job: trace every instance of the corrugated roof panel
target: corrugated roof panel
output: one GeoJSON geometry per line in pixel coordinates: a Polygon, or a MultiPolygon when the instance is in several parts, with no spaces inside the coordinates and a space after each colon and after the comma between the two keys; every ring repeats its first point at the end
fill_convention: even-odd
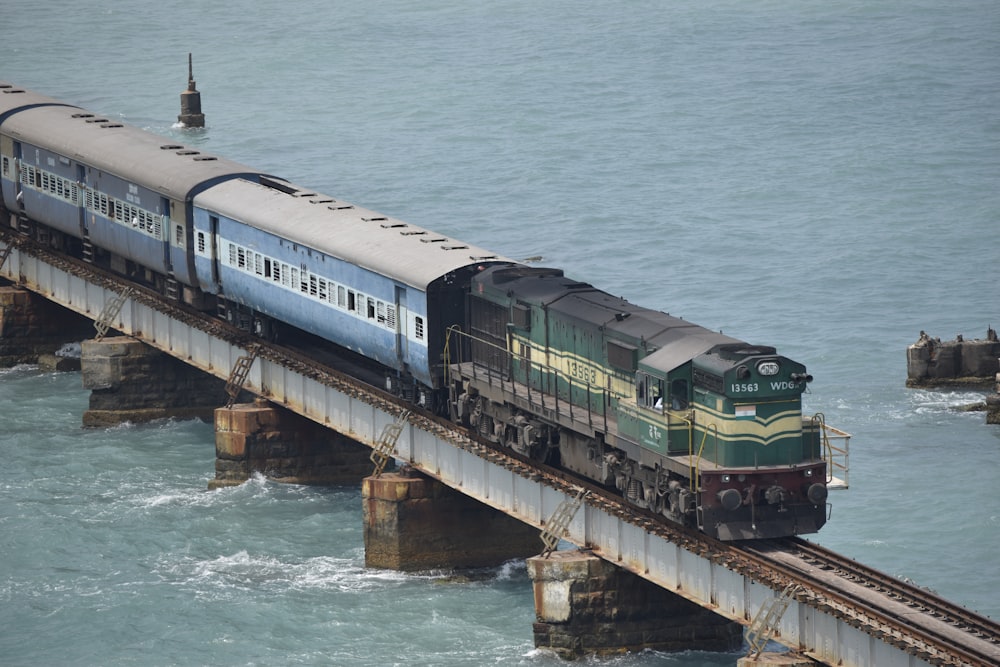
{"type": "Polygon", "coordinates": [[[436,279],[456,269],[481,262],[513,262],[486,249],[452,239],[394,218],[311,191],[299,190],[290,193],[237,178],[215,186],[195,196],[195,205],[227,217],[234,218],[261,230],[392,278],[406,284],[424,289],[436,279]]]}
{"type": "Polygon", "coordinates": [[[4,122],[4,132],[23,141],[69,157],[176,199],[184,199],[197,185],[237,174],[260,174],[258,170],[181,145],[174,140],[156,135],[105,116],[96,115],[75,107],[57,106],[42,106],[18,112],[4,122]]]}

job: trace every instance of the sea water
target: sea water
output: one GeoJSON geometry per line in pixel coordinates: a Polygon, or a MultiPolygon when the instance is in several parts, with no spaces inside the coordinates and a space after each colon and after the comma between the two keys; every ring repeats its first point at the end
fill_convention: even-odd
{"type": "MultiPolygon", "coordinates": [[[[1000,320],[996,274],[1000,252],[1000,6],[990,1],[842,3],[788,0],[612,3],[305,0],[285,3],[89,2],[6,0],[1,8],[0,78],[511,257],[559,267],[614,294],[779,351],[806,364],[815,378],[804,406],[852,435],[849,491],[831,493],[832,515],[815,541],[995,618],[1000,614],[1000,522],[995,481],[1000,472],[1000,429],[954,407],[982,400],[983,392],[906,390],[905,348],[919,335],[980,337],[1000,320]],[[207,122],[201,131],[178,128],[179,93],[186,88],[189,51],[207,122]]],[[[19,366],[0,375],[0,663],[15,665],[473,665],[555,665],[559,661],[533,649],[531,584],[520,562],[457,579],[448,573],[402,574],[364,568],[359,489],[285,486],[257,478],[237,488],[207,492],[214,457],[212,426],[183,420],[87,431],[79,426],[88,399],[78,376],[19,366]]],[[[587,664],[636,665],[729,665],[738,654],[646,652],[587,664]]]]}

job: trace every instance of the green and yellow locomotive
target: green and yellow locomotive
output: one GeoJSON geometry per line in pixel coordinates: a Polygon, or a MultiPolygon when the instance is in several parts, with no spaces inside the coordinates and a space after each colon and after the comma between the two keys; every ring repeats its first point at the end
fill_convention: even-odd
{"type": "Polygon", "coordinates": [[[823,417],[802,418],[801,395],[812,378],[802,364],[777,354],[773,347],[754,346],[669,315],[641,307],[564,276],[562,270],[508,265],[487,268],[472,279],[466,329],[451,329],[447,349],[452,416],[484,437],[536,459],[552,462],[604,485],[617,487],[629,501],[722,540],[761,538],[817,532],[827,520],[828,448],[823,417]]]}

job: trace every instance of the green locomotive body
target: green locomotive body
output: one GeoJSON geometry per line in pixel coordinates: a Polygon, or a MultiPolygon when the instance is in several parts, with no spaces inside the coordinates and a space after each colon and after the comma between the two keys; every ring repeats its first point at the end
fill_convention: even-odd
{"type": "Polygon", "coordinates": [[[824,425],[821,417],[802,419],[801,396],[811,378],[802,364],[777,354],[773,347],[754,346],[661,312],[644,308],[564,276],[562,270],[521,266],[499,266],[484,270],[472,280],[467,331],[452,330],[448,346],[449,387],[453,418],[474,428],[481,436],[532,457],[560,465],[604,485],[617,487],[629,501],[722,540],[733,540],[810,533],[820,530],[827,517],[827,458],[823,445],[824,425]]]}

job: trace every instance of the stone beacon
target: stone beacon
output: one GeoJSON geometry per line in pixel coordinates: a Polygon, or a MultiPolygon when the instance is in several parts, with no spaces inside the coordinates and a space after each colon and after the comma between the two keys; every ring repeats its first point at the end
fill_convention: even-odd
{"type": "Polygon", "coordinates": [[[196,88],[196,83],[193,77],[193,71],[192,56],[189,52],[189,76],[187,89],[181,93],[181,112],[178,117],[178,121],[188,127],[199,128],[204,127],[205,121],[205,117],[201,110],[201,104],[200,93],[196,88]]]}

